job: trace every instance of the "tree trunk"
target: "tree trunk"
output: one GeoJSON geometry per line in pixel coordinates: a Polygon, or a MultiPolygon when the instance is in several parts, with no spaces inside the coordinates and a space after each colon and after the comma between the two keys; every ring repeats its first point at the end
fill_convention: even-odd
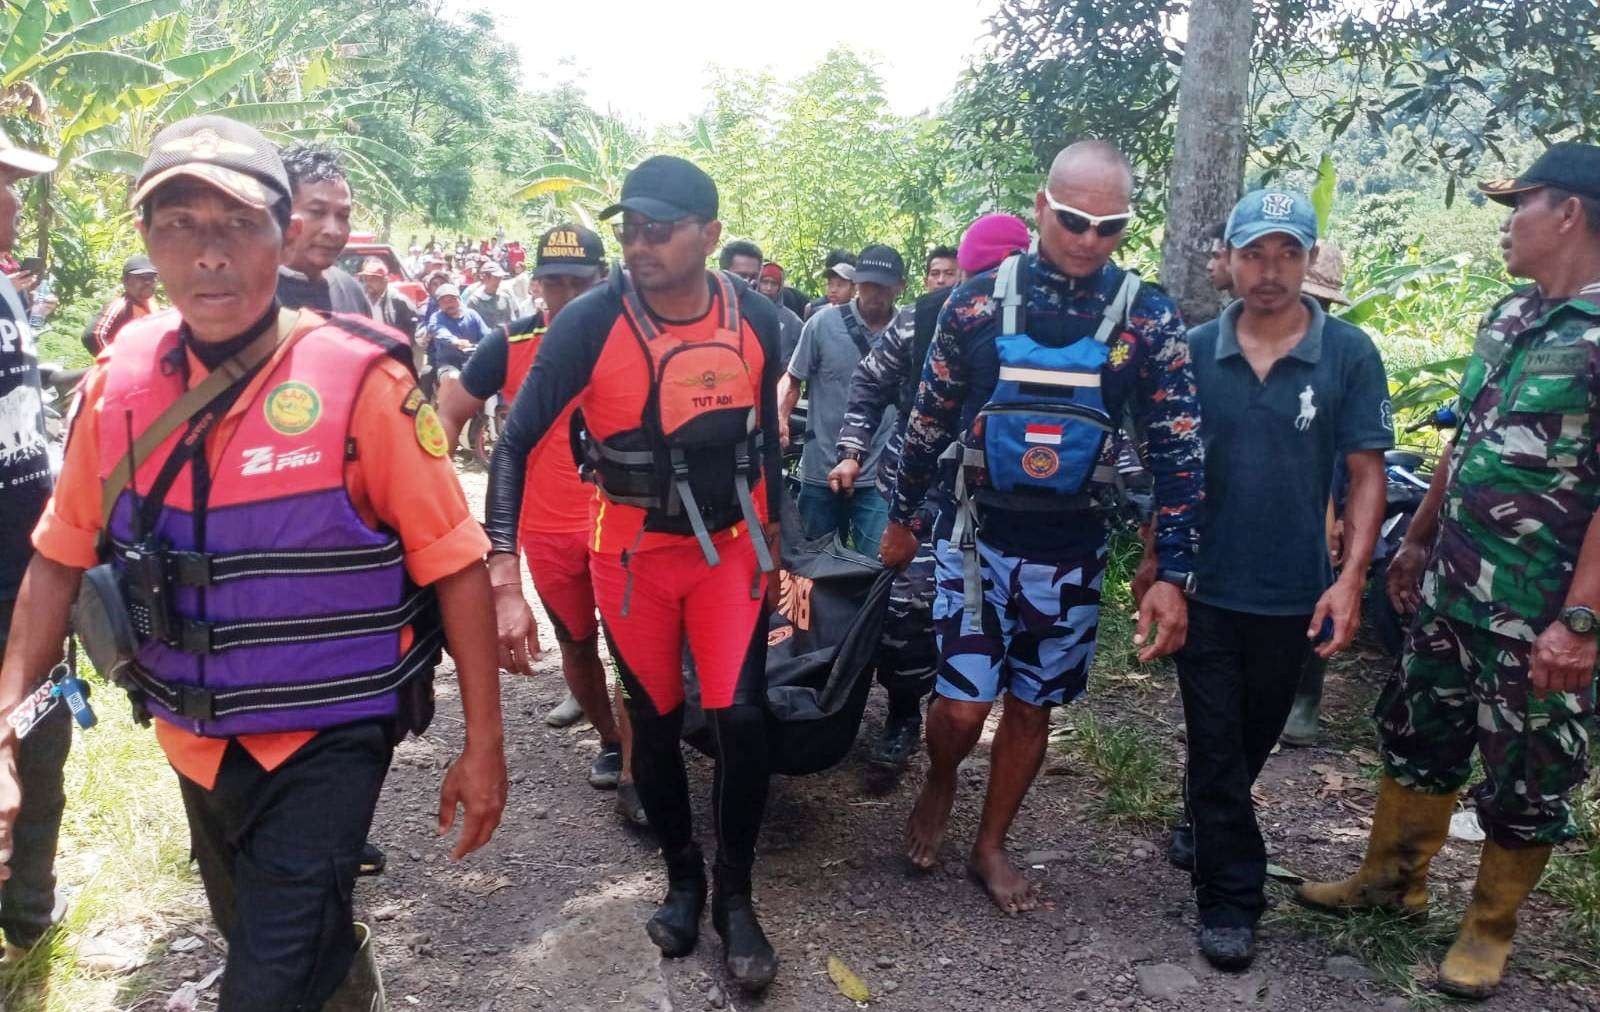
{"type": "Polygon", "coordinates": [[[1216,317],[1222,298],[1211,284],[1205,268],[1210,246],[1206,231],[1225,218],[1240,195],[1245,160],[1250,56],[1254,31],[1251,0],[1195,0],[1189,12],[1188,35],[1180,77],[1174,156],[1169,180],[1167,220],[1162,252],[1161,281],[1176,300],[1186,321],[1193,325],[1216,317]]]}

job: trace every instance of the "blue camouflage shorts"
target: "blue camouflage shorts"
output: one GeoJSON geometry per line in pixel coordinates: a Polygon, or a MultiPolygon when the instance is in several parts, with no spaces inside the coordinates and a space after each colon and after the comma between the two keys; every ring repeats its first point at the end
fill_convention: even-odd
{"type": "Polygon", "coordinates": [[[1106,549],[1068,562],[1038,562],[1006,554],[978,541],[983,588],[980,631],[963,631],[964,583],[961,550],[942,538],[935,547],[937,588],[932,613],[940,654],[936,690],[940,695],[960,701],[993,702],[1002,690],[1027,704],[1049,706],[1071,701],[1084,693],[1095,650],[1106,549]]]}

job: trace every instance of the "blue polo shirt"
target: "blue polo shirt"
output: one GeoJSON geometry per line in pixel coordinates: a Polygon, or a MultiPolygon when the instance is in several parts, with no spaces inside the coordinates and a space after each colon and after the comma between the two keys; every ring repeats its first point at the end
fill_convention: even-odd
{"type": "Polygon", "coordinates": [[[1243,304],[1234,301],[1217,320],[1192,329],[1188,335],[1199,394],[1205,455],[1205,496],[1196,569],[1198,600],[1220,608],[1265,615],[1309,615],[1333,578],[1326,547],[1325,516],[1336,461],[1353,452],[1393,447],[1393,422],[1386,374],[1380,354],[1365,331],[1327,315],[1313,299],[1302,298],[1313,317],[1304,338],[1260,380],[1242,354],[1235,329],[1243,304]]]}

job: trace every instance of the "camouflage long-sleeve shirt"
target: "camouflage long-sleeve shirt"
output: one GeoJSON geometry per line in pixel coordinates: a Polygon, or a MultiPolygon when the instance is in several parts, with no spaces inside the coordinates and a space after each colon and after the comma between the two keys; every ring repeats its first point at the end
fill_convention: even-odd
{"type": "Polygon", "coordinates": [[[1600,286],[1597,282],[1567,300],[1551,301],[1533,287],[1518,291],[1484,316],[1464,375],[1457,412],[1463,421],[1450,458],[1450,481],[1443,500],[1435,553],[1422,587],[1425,602],[1447,616],[1518,640],[1531,641],[1557,618],[1571,584],[1583,539],[1600,503],[1600,456],[1595,449],[1600,430],[1600,286]]]}
{"type": "MultiPolygon", "coordinates": [[[[1163,570],[1192,571],[1204,482],[1204,452],[1199,433],[1199,405],[1184,325],[1171,298],[1156,285],[1145,283],[1129,312],[1127,328],[1113,340],[1109,361],[1102,371],[1102,391],[1110,417],[1118,420],[1131,410],[1148,439],[1148,463],[1154,478],[1157,553],[1163,570]]],[[[998,303],[993,297],[993,271],[972,279],[953,294],[942,313],[905,432],[889,519],[910,524],[937,477],[938,459],[950,442],[967,429],[992,394],[998,377],[998,303]]],[[[1111,264],[1087,278],[1069,278],[1035,254],[1025,264],[1027,332],[1040,343],[1060,346],[1091,337],[1125,273],[1111,264]]],[[[1104,538],[1103,524],[1074,518],[1058,524],[1039,523],[1037,514],[983,517],[982,538],[1001,550],[1033,559],[1073,555],[1099,544],[1104,538]]]]}
{"type": "MultiPolygon", "coordinates": [[[[914,343],[915,306],[907,306],[902,309],[861,360],[852,376],[846,409],[837,444],[839,452],[854,451],[864,455],[870,452],[876,431],[882,423],[886,409],[897,400],[909,374],[921,364],[911,362],[914,343]]],[[[890,438],[878,460],[877,485],[886,497],[893,492],[904,426],[900,426],[890,438]]]]}

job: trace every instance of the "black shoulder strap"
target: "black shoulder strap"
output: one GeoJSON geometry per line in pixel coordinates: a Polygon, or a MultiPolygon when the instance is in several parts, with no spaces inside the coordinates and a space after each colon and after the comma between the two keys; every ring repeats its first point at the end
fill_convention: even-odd
{"type": "Polygon", "coordinates": [[[740,291],[745,287],[744,282],[725,271],[717,271],[714,275],[718,288],[722,305],[722,324],[724,329],[734,333],[739,333],[742,317],[740,298],[740,291]]]}
{"type": "Polygon", "coordinates": [[[839,307],[839,311],[843,320],[846,329],[861,356],[865,357],[870,349],[871,343],[864,323],[861,319],[852,301],[839,307]]]}

